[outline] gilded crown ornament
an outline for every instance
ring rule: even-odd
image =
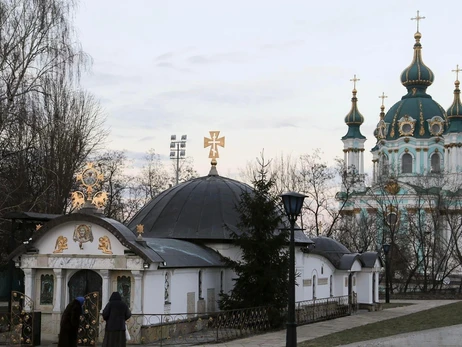
[[[95,167],[93,163],[87,163],[87,164],[84,170],[76,175],[76,180],[81,186],[82,191],[76,191],[71,194],[71,198],[72,206],[78,209],[85,205],[85,204],[90,205],[91,204],[95,206],[100,209],[104,207],[107,201],[107,193],[104,191],[98,191],[95,193],[96,189],[101,186],[101,184],[104,179],[104,175]]]

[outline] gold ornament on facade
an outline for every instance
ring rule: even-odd
[[[76,175],[76,180],[82,187],[83,191],[76,191],[71,194],[71,200],[73,207],[78,209],[82,207],[87,204],[92,204],[99,208],[104,208],[107,201],[107,193],[103,191],[95,192],[96,189],[101,186],[101,184],[104,179],[104,175],[95,167],[93,163],[87,163],[86,168],[80,173]]]
[[[144,225],[140,224],[139,223],[136,227],[136,231],[138,234],[138,238],[141,239],[142,237],[143,232],[144,234]]]
[[[55,245],[55,251],[54,249],[53,253],[63,253],[63,249],[64,250],[68,249],[67,241],[67,237],[60,235],[57,239]]]
[[[109,237],[105,235],[99,238],[99,242],[98,249],[102,251],[105,254],[113,254],[111,244]]]
[[[37,224],[35,228],[36,231],[40,230],[40,229],[42,226],[42,224]]]
[[[400,187],[397,181],[392,180],[387,183],[384,188],[386,192],[387,192],[392,195],[396,195],[400,191]]]
[[[74,241],[79,243],[79,248],[83,250],[83,243],[89,242],[93,242],[93,236],[92,231],[90,226],[83,224],[81,224],[76,227],[74,231],[73,238]]]
[[[431,134],[435,136],[440,136],[443,132],[444,128],[444,124],[442,119],[441,118],[441,117],[436,116],[429,120],[427,120],[428,124],[428,129]]]
[[[407,115],[403,116],[398,122],[398,124],[399,132],[400,136],[413,136],[416,120],[411,117]]]
[[[212,160],[212,164],[216,165],[217,162],[216,159],[219,158],[218,146],[225,148],[225,137],[219,137],[220,131],[209,131],[210,137],[211,138],[208,138],[204,137],[204,148],[210,147],[209,156]]]

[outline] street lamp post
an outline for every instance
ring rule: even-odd
[[[294,239],[295,223],[301,212],[305,195],[294,192],[290,192],[279,195],[281,196],[285,211],[288,217],[290,224],[290,233],[289,256],[289,276],[288,307],[288,316],[286,326],[286,347],[296,347],[297,343],[297,333],[296,329],[297,325],[295,317],[295,244]]]
[[[386,243],[381,247],[383,247],[383,251],[385,256],[385,273],[386,277],[385,286],[385,302],[388,303],[390,302],[389,289],[389,281],[390,277],[389,270],[389,258],[388,260],[390,248],[391,247],[390,244]]]
[[[170,159],[172,159],[176,160],[176,185],[178,185],[179,181],[179,163],[180,159],[185,159],[186,147],[187,135],[183,135],[181,136],[181,140],[176,140],[176,135],[171,135],[170,150]]]

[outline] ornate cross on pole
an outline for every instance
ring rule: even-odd
[[[388,97],[389,96],[385,96],[384,91],[381,96],[378,97],[382,99],[382,106],[384,106],[384,99]]]
[[[355,74],[353,79],[350,79],[350,82],[351,80],[354,84],[354,90],[356,90],[356,82],[361,80],[357,78],[356,79],[356,74]]]
[[[210,147],[209,156],[209,158],[212,158],[212,163],[216,163],[216,158],[219,158],[218,146],[225,147],[225,137],[223,137],[219,138],[220,131],[209,131],[210,135],[210,138],[208,138],[204,137],[204,148]]]
[[[456,72],[456,80],[458,80],[458,75],[460,71],[461,73],[462,69],[459,69],[459,65],[457,63],[456,68],[455,70],[452,70],[452,72]]]
[[[419,21],[423,19],[425,19],[425,17],[419,15],[419,11],[417,11],[417,16],[413,18],[410,19],[412,20],[416,20],[417,24],[417,32],[419,32]]]

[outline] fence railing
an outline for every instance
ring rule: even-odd
[[[350,298],[349,295],[334,297],[296,302],[296,320],[298,325],[308,324],[319,321],[337,318],[349,315],[358,310],[357,298],[356,293],[353,293]]]
[[[245,309],[203,313],[150,314],[134,315],[130,318],[127,324],[131,337],[129,344],[143,344],[157,346],[173,346],[186,344],[191,345],[202,344],[237,339],[284,327],[287,310],[281,311],[268,307],[257,307]],[[323,320],[331,319],[349,315],[357,310],[356,295],[352,294],[351,298],[344,296],[296,302],[296,314],[297,324],[301,325]]]

